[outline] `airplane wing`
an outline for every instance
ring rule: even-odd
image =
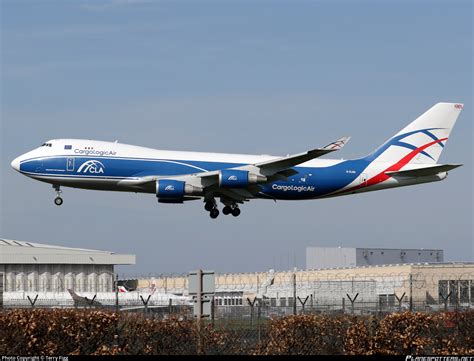
[[[321,148],[318,148],[294,155],[290,155],[250,165],[233,168],[230,169],[255,171],[258,169],[259,173],[266,176],[271,176],[277,174],[285,176],[290,176],[298,173],[290,168],[331,152],[341,149],[350,139],[350,137],[343,137]],[[195,174],[202,178],[218,178],[219,174],[219,171],[215,171],[211,172],[206,172]]]
[[[286,180],[288,177],[297,173],[292,167],[306,162],[310,160],[340,149],[349,141],[350,137],[343,137],[321,148],[317,148],[309,151],[293,155],[291,155],[253,164],[229,169],[242,170],[246,170],[258,174],[267,178],[267,182],[278,180]],[[209,188],[219,188],[215,190],[224,197],[235,201],[241,203],[253,197],[261,191],[259,184],[251,185],[246,188],[235,189],[229,188],[228,189],[216,187],[219,181],[220,171],[215,171],[211,172],[206,172],[195,174],[202,179],[202,185]]]
[[[339,150],[350,140],[350,137],[343,137],[321,148],[314,149],[303,153],[298,154],[267,161],[260,163],[254,164],[255,167],[259,168],[262,174],[267,175],[272,175],[308,161],[334,151]]]

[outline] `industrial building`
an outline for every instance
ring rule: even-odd
[[[306,269],[334,268],[335,267],[355,267],[381,265],[388,264],[429,263],[444,262],[444,257],[443,250],[439,249],[413,249],[365,248],[334,247],[306,247]]]
[[[474,263],[457,262],[447,263],[420,263],[338,268],[284,271],[271,270],[267,272],[234,274],[216,274],[216,304],[221,305],[248,305],[248,301],[257,298],[264,299],[271,306],[292,306],[295,301],[299,305],[300,300],[307,300],[307,305],[324,308],[332,307],[341,308],[350,301],[349,296],[358,306],[374,309],[379,306],[392,307],[402,304],[407,308],[410,301],[416,309],[435,308],[443,307],[446,300],[448,306],[465,307],[474,307]],[[187,295],[188,281],[186,276],[172,277],[150,278],[138,280],[138,287],[155,287],[160,292],[167,292]]]
[[[116,254],[112,252],[64,247],[12,240],[0,239],[0,286],[3,282],[3,292],[64,292],[70,289],[80,292],[112,292],[114,285],[114,265],[130,265],[135,264],[135,255]]]

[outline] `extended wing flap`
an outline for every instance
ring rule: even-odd
[[[236,202],[241,203],[248,200],[248,199],[253,197],[253,196],[250,192],[246,192],[242,190],[238,189],[220,189],[219,192],[221,195]]]
[[[438,165],[425,167],[421,168],[397,171],[388,171],[384,173],[388,175],[394,177],[398,176],[403,177],[417,177],[435,175],[442,172],[446,172],[456,168],[462,166],[462,164],[447,164],[443,165]]]

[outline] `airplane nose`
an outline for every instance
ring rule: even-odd
[[[21,170],[20,169],[20,162],[19,157],[15,158],[11,163],[11,167],[17,171]]]

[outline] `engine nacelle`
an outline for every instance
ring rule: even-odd
[[[268,179],[264,176],[254,174],[244,170],[236,170],[228,169],[226,170],[221,170],[219,173],[219,187],[230,188],[244,188],[251,184],[256,184],[262,182],[264,182]]]
[[[171,180],[161,179],[156,181],[156,195],[160,201],[173,203],[174,202],[180,203],[186,195],[202,195],[202,188],[193,186],[183,181],[175,180]]]

